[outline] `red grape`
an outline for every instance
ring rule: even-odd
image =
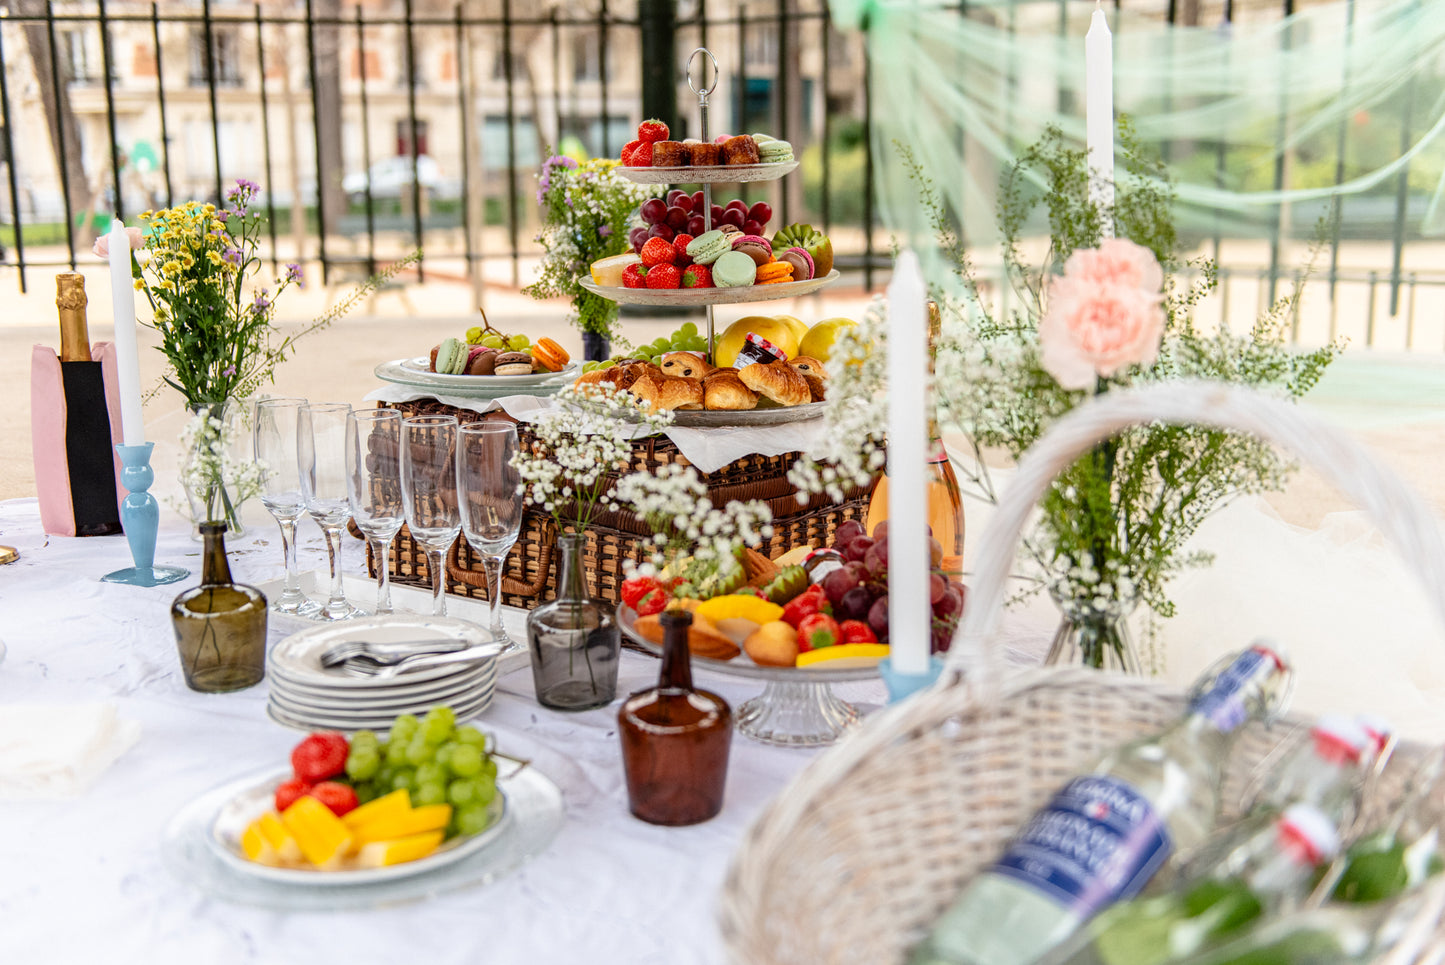
[[[752,235],[761,235],[765,229],[763,224],[753,220],[746,220],[742,229],[745,234]]]
[[[655,225],[664,221],[668,205],[662,199],[652,198],[642,204],[640,211],[641,219],[649,225]]]
[[[770,205],[764,201],[760,201],[753,204],[748,210],[748,219],[760,222],[765,226],[771,219],[773,215],[773,211]]]
[[[743,214],[745,218],[748,210],[748,205],[740,199],[735,198],[727,203],[724,210],[738,210]]]
[[[931,563],[932,567],[937,567],[941,566],[943,558],[943,549],[941,543],[937,540],[930,537],[929,544]]]
[[[688,220],[688,213],[682,208],[678,206],[668,207],[666,214],[666,224],[675,231],[681,231],[686,227]]]
[[[845,559],[849,561],[863,561],[868,551],[874,544],[873,540],[865,536],[860,536],[848,542],[842,550]]]
[[[875,543],[868,548],[863,561],[875,579],[881,579],[887,577],[888,567],[888,556],[885,548],[881,552],[878,545]],[[855,541],[855,545],[860,541]]]
[[[710,209],[711,221],[712,225],[716,228],[722,221],[724,210],[722,206],[717,204],[713,204]]]
[[[946,589],[942,597],[933,603],[933,612],[936,617],[955,625],[963,609],[964,599],[962,587],[951,583]]]
[[[885,519],[879,523],[874,529],[872,536],[876,540],[882,539],[886,538],[888,527],[888,521]]]
[[[647,227],[642,226],[632,228],[628,236],[629,241],[634,251],[640,251],[642,244],[646,241],[649,236]]]
[[[685,192],[680,189],[675,188],[667,192],[666,198],[666,202],[669,207],[678,205],[677,197],[688,197],[690,202],[690,196]]]
[[[858,580],[845,568],[841,567],[828,573],[823,579],[821,585],[830,600],[836,607],[847,593],[858,587]]]
[[[879,552],[884,555],[885,559],[887,557],[889,542],[885,533],[885,535],[881,537],[874,537],[874,544],[879,548]]]
[[[951,629],[935,625],[930,634],[931,644],[931,653],[944,653],[948,651],[951,645],[953,633]]]
[[[691,210],[695,212],[702,212],[705,201],[705,195],[703,190],[698,190],[692,194],[691,198],[692,204]]]
[[[723,212],[722,221],[741,229],[745,220],[743,212],[737,209],[728,209]]]
[[[944,577],[937,573],[932,573],[929,580],[930,586],[930,603],[936,605],[944,595],[947,589],[947,582]]]
[[[689,219],[687,227],[687,233],[693,236],[694,238],[704,233],[706,229],[704,217],[700,215],[692,215]]]
[[[865,564],[860,561],[850,561],[844,565],[843,569],[852,574],[858,584],[862,584],[868,580],[869,574]]]
[[[888,610],[889,606],[888,597],[884,595],[875,600],[868,613],[867,620],[871,628],[881,641],[886,641],[888,636]]]
[[[660,237],[667,241],[672,241],[675,235],[674,230],[664,223],[654,224],[649,230],[649,238],[654,237]]]
[[[873,603],[872,596],[866,588],[857,586],[845,593],[840,602],[835,605],[835,618],[840,620],[849,619],[865,619],[870,611]]]
[[[840,523],[835,531],[833,545],[840,547],[858,537],[867,535],[863,525],[855,519],[849,519]]]

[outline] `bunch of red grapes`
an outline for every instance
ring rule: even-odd
[[[665,198],[652,198],[642,204],[639,213],[645,225],[631,229],[628,239],[635,253],[639,253],[643,244],[651,237],[659,237],[671,242],[679,233],[697,237],[705,232],[704,207],[705,199],[701,189],[690,195],[681,189],[672,189]],[[730,224],[749,235],[762,235],[773,213],[770,205],[762,201],[749,205],[740,199],[734,199],[725,205],[711,204],[711,226],[717,228],[724,224]]]
[[[888,642],[888,521],[879,522],[870,538],[862,524],[855,520],[847,520],[840,524],[834,534],[832,546],[846,561],[843,566],[828,573],[820,584],[832,604],[834,618],[840,621],[847,619],[865,620],[881,642]],[[946,577],[940,568],[944,550],[929,530],[929,537],[932,571],[929,578],[932,615],[931,649],[935,654],[947,651],[962,615],[966,597],[966,587]]]

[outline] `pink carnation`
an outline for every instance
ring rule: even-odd
[[[138,227],[127,227],[125,230],[129,240],[130,247],[134,250],[145,248],[145,239],[142,229]],[[109,233],[98,235],[93,246],[93,253],[100,258],[109,259]]]
[[[1063,275],[1050,280],[1047,309],[1039,325],[1042,366],[1066,389],[1092,388],[1098,376],[1108,377],[1133,364],[1150,364],[1156,361],[1165,323],[1162,292],[1163,272],[1151,251],[1125,239],[1108,239],[1096,249],[1079,249],[1066,261]]]

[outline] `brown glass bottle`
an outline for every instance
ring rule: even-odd
[[[631,811],[636,817],[654,824],[678,826],[704,822],[719,813],[723,803],[728,757],[732,736],[732,718],[729,706],[719,695],[692,687],[687,635],[693,615],[683,610],[666,610],[660,617],[664,630],[664,651],[658,687],[632,694],[619,708],[619,729]]]
[[[210,521],[199,524],[204,538],[202,585],[182,592],[172,603],[172,618],[183,672],[188,686],[201,692],[224,692],[242,689],[258,684],[264,676],[267,616],[267,599],[258,589],[232,581],[224,544],[225,522]]]

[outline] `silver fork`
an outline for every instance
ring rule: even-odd
[[[412,655],[421,654],[458,652],[470,646],[467,640],[433,638],[423,640],[389,641],[345,640],[330,647],[321,654],[320,661],[323,668],[332,668],[354,657],[364,655],[380,663],[393,663]]]
[[[340,665],[341,672],[354,676],[388,678],[419,670],[445,665],[471,663],[494,658],[507,649],[511,643],[494,642],[471,647],[465,650],[446,653],[423,653],[411,655],[392,663],[379,661],[365,654],[355,655]]]

